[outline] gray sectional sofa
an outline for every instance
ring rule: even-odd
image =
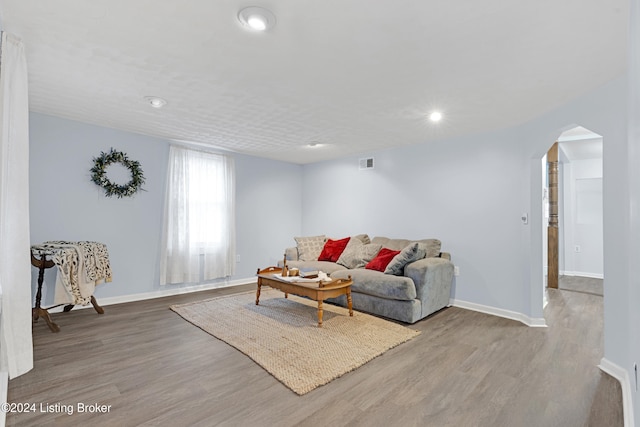
[[[377,237],[371,240],[366,235],[352,236],[336,261],[318,261],[318,245],[329,240],[324,236],[296,237],[297,246],[285,249],[285,260],[289,268],[298,268],[302,271],[317,270],[327,273],[332,278],[346,278],[350,275],[353,281],[352,290],[353,309],[408,323],[413,323],[449,305],[450,295],[454,269],[449,252],[441,252],[441,242],[436,239],[412,240]],[[383,248],[401,252],[393,258],[385,272],[364,268]],[[346,307],[346,297],[327,300]]]

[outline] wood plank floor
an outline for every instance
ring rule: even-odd
[[[578,292],[592,293],[596,295],[603,296],[603,279],[590,278],[577,276],[561,276],[559,279],[559,288],[563,290],[570,290]]]
[[[106,313],[100,317],[91,308],[53,315],[62,332],[53,335],[43,322],[34,325],[35,369],[9,382],[8,401],[36,403],[36,413],[7,414],[7,425],[12,426],[215,426],[528,426],[622,426],[622,399],[619,383],[596,368],[603,354],[602,297],[593,294],[551,289],[545,315],[549,328],[529,328],[517,322],[454,307],[443,310],[411,326],[422,331],[421,336],[393,349],[356,370],[305,395],[297,396],[247,357],[180,318],[168,309],[169,305],[254,289],[249,285],[105,307]],[[77,413],[77,403],[111,405],[108,413]],[[63,411],[54,404],[68,405],[74,409],[72,416]],[[39,404],[50,405],[51,412],[40,412]]]

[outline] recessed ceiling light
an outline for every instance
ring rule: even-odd
[[[245,8],[239,11],[238,16],[239,21],[247,28],[254,31],[265,31],[273,27],[276,21],[274,14],[268,10],[257,6]]]
[[[247,20],[247,24],[253,29],[259,31],[263,31],[267,28],[267,23],[263,16],[255,15],[251,15]]]
[[[161,108],[167,104],[167,101],[162,98],[157,97],[153,96],[146,96],[144,99],[153,107],[158,109]]]
[[[442,115],[439,111],[435,111],[431,113],[429,117],[431,121],[436,122],[440,121],[442,119]]]

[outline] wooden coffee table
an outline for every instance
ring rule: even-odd
[[[257,277],[256,305],[259,305],[260,292],[263,285],[269,286],[285,293],[285,298],[287,298],[289,293],[296,295],[310,298],[318,302],[318,327],[322,327],[323,315],[323,302],[325,299],[337,297],[341,295],[346,295],[350,317],[353,316],[351,292],[352,281],[350,277],[347,279],[337,279],[330,282],[322,282],[318,280],[312,281],[298,277],[282,277],[282,269],[278,267],[269,267],[262,270],[258,269]]]

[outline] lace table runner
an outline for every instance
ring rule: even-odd
[[[34,256],[41,256],[46,255],[59,268],[56,280],[55,303],[60,304],[67,303],[77,305],[88,305],[96,285],[105,282],[112,282],[112,276],[107,247],[102,243],[87,241],[72,242],[66,241],[48,241],[37,245],[32,245],[31,250]]]

